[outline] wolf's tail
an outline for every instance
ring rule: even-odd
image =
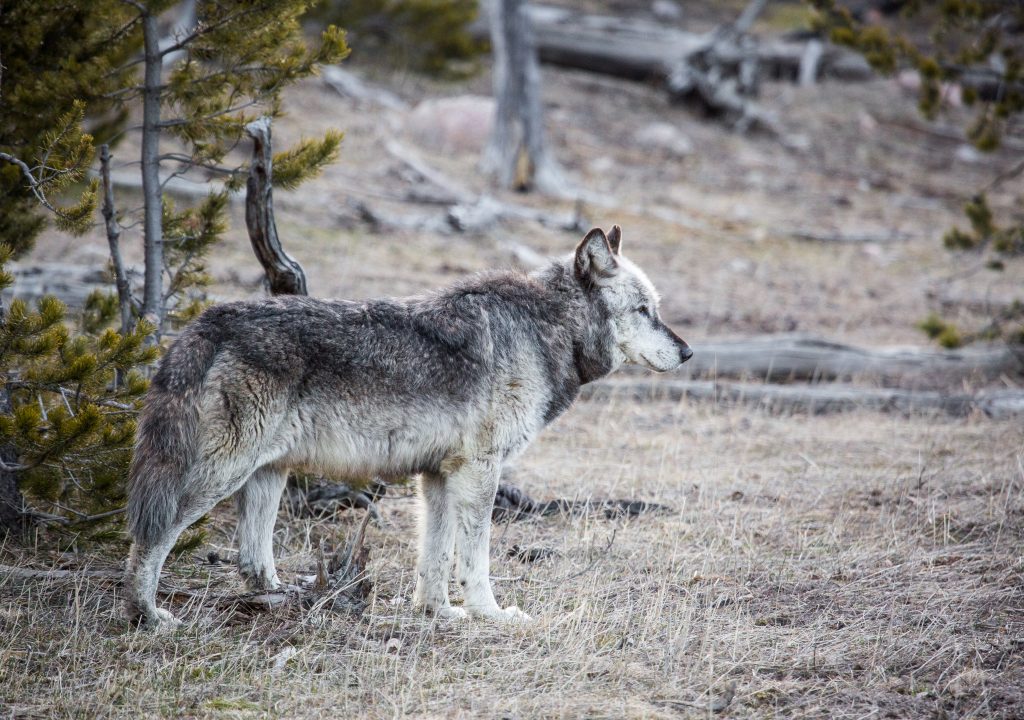
[[[215,358],[215,347],[209,340],[186,331],[168,351],[148,391],[137,432],[135,449],[129,472],[127,516],[129,533],[136,542],[145,546],[152,546],[163,541],[175,524],[181,500],[187,489],[188,473],[197,453],[199,430],[199,400],[205,378]]]

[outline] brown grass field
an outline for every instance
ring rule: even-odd
[[[116,581],[81,576],[51,581],[0,578],[0,701],[5,717],[706,717],[917,717],[1020,717],[1024,697],[1024,431],[1018,424],[851,414],[812,419],[700,404],[579,403],[520,462],[518,478],[535,497],[586,495],[656,500],[672,507],[671,513],[620,520],[561,516],[494,526],[492,573],[499,601],[519,604],[536,618],[526,627],[434,622],[413,613],[414,500],[400,492],[383,500],[386,528],[369,527],[371,603],[363,616],[310,614],[290,609],[253,615],[229,608],[242,587],[231,567],[211,567],[201,554],[180,558],[167,568],[166,588],[187,591],[173,603],[188,623],[177,632],[156,635],[131,629],[118,617]],[[277,526],[278,558],[285,579],[313,571],[319,538],[340,543],[360,519],[352,512],[339,523],[286,518]],[[231,543],[231,509],[221,509],[214,518],[210,542],[226,556]],[[508,557],[511,546],[555,549],[554,557],[528,565]],[[82,566],[79,558],[49,557],[49,563]],[[116,561],[92,560],[90,569],[114,568]]]

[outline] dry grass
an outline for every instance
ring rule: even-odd
[[[611,403],[582,403],[546,434],[519,464],[519,479],[535,497],[582,494],[649,499],[673,505],[673,514],[621,520],[558,517],[494,527],[492,572],[499,600],[525,607],[537,620],[525,628],[430,622],[412,612],[414,500],[408,496],[384,500],[388,526],[370,532],[374,593],[365,616],[307,616],[295,611],[250,616],[226,609],[217,599],[242,589],[232,571],[208,566],[199,555],[172,563],[166,585],[192,591],[174,602],[189,623],[174,634],[153,635],[129,629],[116,615],[117,584],[92,577],[58,582],[0,580],[0,703],[5,716],[338,717],[702,717],[725,703],[728,717],[1019,717],[1024,706],[1024,600],[1024,430],[1017,424],[852,414],[825,418],[783,417],[703,405]],[[339,540],[359,518],[352,515],[336,524],[285,518],[277,529],[279,561],[285,577],[310,570],[318,537]],[[555,548],[557,556],[530,566],[507,558],[511,545]],[[214,517],[213,545],[229,546],[232,510],[224,508]]]

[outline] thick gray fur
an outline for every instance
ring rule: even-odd
[[[278,587],[272,552],[272,531],[288,468],[304,467],[339,476],[420,476],[421,523],[416,604],[443,617],[479,616],[507,620],[528,619],[517,607],[501,608],[494,599],[488,576],[490,516],[501,467],[572,403],[582,385],[607,375],[625,362],[640,363],[659,371],[672,370],[692,355],[686,343],[658,319],[656,291],[646,276],[620,253],[621,234],[617,226],[608,235],[593,229],[570,256],[531,274],[497,272],[478,275],[436,292],[409,298],[356,302],[291,296],[214,306],[189,325],[169,350],[152,382],[141,419],[130,477],[128,518],[133,544],[126,574],[127,613],[152,624],[176,622],[171,614],[155,606],[155,594],[162,563],[181,532],[225,497],[236,494],[239,511],[239,570],[254,590]],[[462,609],[449,604],[448,585],[454,562],[464,597]]]

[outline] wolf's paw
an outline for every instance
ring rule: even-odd
[[[457,621],[466,619],[468,615],[467,611],[460,607],[447,606],[435,610],[434,613],[438,618],[446,620]]]
[[[524,624],[530,622],[532,618],[516,606],[511,606],[504,608],[496,606],[492,608],[482,609],[470,609],[470,614],[475,617],[501,623],[518,624]]]
[[[155,618],[150,619],[148,624],[161,631],[168,630],[172,630],[183,625],[182,621],[176,617],[170,612],[166,610],[158,608],[155,612]]]
[[[268,592],[278,590],[284,586],[276,574],[271,577],[251,576],[243,576],[248,590],[252,592]]]
[[[158,608],[154,608],[151,614],[139,613],[132,613],[127,616],[134,622],[140,623],[141,627],[151,631],[161,632],[174,630],[182,625],[182,621],[175,617],[171,612]]]
[[[506,622],[517,624],[525,624],[532,621],[532,617],[520,609],[516,606],[510,606],[502,609],[500,612],[503,620]]]
[[[425,615],[448,621],[459,621],[467,618],[468,614],[466,610],[460,607],[454,607],[449,605],[437,606],[433,606],[421,604],[417,604],[416,608]]]

